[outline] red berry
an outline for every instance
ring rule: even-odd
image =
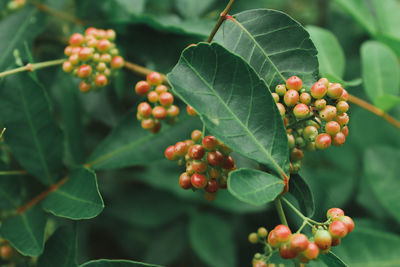
[[[102,39],[98,41],[96,46],[99,51],[104,52],[108,51],[110,49],[111,45],[110,41],[106,39]]]
[[[303,84],[301,79],[297,76],[293,76],[289,78],[286,83],[286,87],[289,89],[293,89],[297,91],[299,91],[302,87]]]
[[[327,92],[327,90],[326,85],[322,82],[315,82],[311,89],[311,95],[316,99],[320,99],[324,97]]]
[[[168,107],[173,104],[174,100],[174,98],[172,94],[168,92],[164,92],[160,94],[159,100],[161,105]]]
[[[80,81],[82,82],[79,85],[79,90],[83,93],[85,93],[89,91],[91,87],[92,86],[84,81]]]
[[[281,243],[287,242],[290,238],[292,233],[291,234],[291,230],[286,226],[284,225],[279,225],[274,228],[274,229],[277,240]]]
[[[309,243],[308,239],[304,234],[296,233],[292,235],[290,239],[290,245],[294,251],[300,252],[303,251],[307,249]]]
[[[342,133],[347,137],[349,133],[349,130],[347,126],[344,126],[342,129]]]
[[[235,166],[235,162],[233,158],[234,157],[228,156],[226,157],[225,157],[222,164],[222,168],[229,170],[232,170]]]
[[[344,211],[342,209],[338,208],[332,208],[328,210],[326,215],[328,219],[332,219],[334,221],[338,220],[340,217],[344,216]]]
[[[298,252],[293,249],[289,244],[285,243],[286,244],[281,245],[280,249],[279,247],[279,252],[280,256],[284,259],[291,259],[297,257],[298,253]]]
[[[310,104],[312,99],[311,100],[311,95],[309,93],[303,92],[305,93],[301,93],[300,96],[300,102],[304,104],[308,105]]]
[[[84,39],[83,35],[78,33],[74,33],[70,38],[69,41],[70,45],[75,46],[79,46],[83,43]]]
[[[175,144],[175,155],[179,156],[183,156],[187,153],[188,149],[188,147],[186,143],[181,141]]]
[[[276,103],[278,110],[281,116],[284,116],[286,112],[284,105],[281,103]]]
[[[340,132],[338,133],[332,137],[332,144],[335,146],[341,146],[345,143],[346,137],[342,132]]]
[[[191,106],[187,105],[187,109],[186,107],[188,115],[193,116],[197,116],[197,113]]]
[[[156,72],[151,72],[147,75],[146,79],[150,85],[160,85],[162,82],[162,77],[160,73]]]
[[[171,145],[167,147],[164,153],[165,157],[169,160],[174,160],[176,159],[175,150],[175,146]]]
[[[348,113],[345,113],[337,115],[335,119],[342,127],[346,126],[349,122],[349,118],[347,114]]]
[[[331,136],[328,134],[322,133],[324,134],[320,134],[316,137],[315,144],[318,149],[324,149],[328,148],[331,144]]]
[[[329,231],[331,235],[333,238],[337,238],[339,239],[345,237],[347,234],[347,225],[341,221],[333,221],[329,226]]]
[[[322,250],[328,250],[331,246],[332,241],[332,237],[330,233],[326,230],[320,229],[318,230],[317,230],[314,236],[314,243]]]
[[[206,187],[207,183],[207,177],[201,174],[196,173],[191,176],[191,181],[192,185],[196,188],[202,188]]]
[[[213,166],[217,166],[219,165],[223,162],[224,158],[223,154],[219,151],[212,151],[207,153],[207,160],[209,164]]]
[[[111,61],[111,68],[116,69],[123,67],[125,63],[123,58],[120,56],[114,56]]]
[[[202,136],[202,132],[199,130],[194,130],[191,134],[191,139],[196,142],[200,140],[201,140]]]
[[[208,135],[203,138],[202,143],[204,148],[209,150],[213,150],[217,147],[218,143],[218,141],[214,136]]]
[[[353,231],[355,224],[354,226],[354,221],[348,216],[341,216],[343,217],[339,217],[339,221],[343,222],[346,225],[347,229],[347,233],[351,233]]]
[[[206,192],[213,193],[217,192],[219,188],[218,182],[216,180],[212,179],[210,179],[209,181],[208,179],[207,186],[205,188]]]
[[[309,242],[307,248],[303,253],[303,254],[308,260],[312,260],[317,259],[317,258],[319,254],[319,249],[317,245],[313,242]]]
[[[296,105],[293,110],[293,113],[297,119],[303,119],[309,116],[310,111],[309,110],[308,106],[302,103],[300,103]]]
[[[340,132],[340,128],[341,128],[339,124],[335,121],[331,121],[327,123],[326,122],[325,129],[326,133],[328,133],[328,134],[333,136],[334,135],[335,135]]]
[[[191,178],[190,175],[189,175],[185,172],[186,173],[182,173],[179,179],[179,184],[181,188],[186,189],[190,189],[192,186],[191,182]]]
[[[141,125],[143,129],[145,129],[149,130],[153,128],[155,123],[153,119],[149,118],[149,119],[142,120]]]
[[[152,109],[150,105],[146,102],[143,102],[138,105],[138,111],[141,116],[145,118],[147,118],[151,115],[152,111]]]
[[[204,155],[204,148],[200,145],[192,145],[194,146],[190,147],[188,152],[189,156],[193,159],[201,159]]]
[[[272,248],[276,248],[280,246],[280,243],[278,239],[274,230],[272,230],[268,235],[268,242],[271,246]]]
[[[196,160],[192,162],[192,167],[195,172],[199,173],[203,173],[207,170],[207,166],[206,162],[202,161],[198,161]]]
[[[159,132],[161,128],[161,124],[157,119],[154,123],[154,125],[152,129],[151,130],[152,134],[153,132],[154,134]]]
[[[284,96],[284,103],[289,107],[293,106],[297,104],[299,100],[299,93],[295,90],[291,89],[287,91]]]
[[[90,59],[93,55],[93,49],[88,47],[82,47],[79,52],[78,55],[80,60],[85,61]]]
[[[341,96],[343,92],[343,88],[342,88],[341,84],[337,83],[333,83],[328,86],[327,95],[332,98],[335,99],[339,99]]]
[[[83,79],[89,77],[92,72],[92,70],[91,66],[87,65],[83,65],[78,68],[77,77],[78,75],[78,77]]]
[[[172,117],[174,117],[178,116],[180,111],[179,110],[178,106],[174,105],[173,105],[169,107],[167,111],[169,116]]]
[[[326,107],[322,109],[319,113],[319,116],[323,121],[328,122],[334,119],[337,113],[336,107],[335,107],[331,105],[327,105]]]
[[[156,106],[155,108],[154,106],[152,113],[155,118],[161,120],[165,119],[167,116],[167,111],[164,107],[160,106]]]
[[[101,87],[107,85],[108,81],[107,77],[105,75],[101,74],[97,75],[96,74],[95,80],[95,82],[94,80],[96,86]]]
[[[338,246],[340,244],[341,240],[340,238],[333,238],[332,240],[332,244],[330,245],[334,246]]]
[[[161,84],[161,85],[156,86],[155,91],[156,93],[160,95],[164,92],[167,92],[168,90],[168,88],[164,85]]]

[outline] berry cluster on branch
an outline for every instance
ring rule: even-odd
[[[79,90],[85,93],[93,89],[95,90],[102,87],[106,86],[109,82],[114,70],[124,67],[124,59],[119,54],[119,52],[114,42],[116,35],[115,31],[111,29],[105,30],[91,27],[86,29],[85,34],[75,33],[69,38],[69,44],[64,51],[65,55],[69,57],[63,64],[63,70],[76,76],[82,79],[81,83],[79,85]]]
[[[216,200],[218,189],[226,189],[229,172],[236,169],[235,161],[230,155],[231,151],[228,147],[213,136],[209,135],[203,138],[202,132],[198,130],[194,130],[191,135],[191,139],[178,142],[174,145],[169,146],[165,151],[165,157],[169,160],[177,160],[179,165],[186,165],[186,171],[182,173],[179,179],[179,185],[184,189],[190,189],[195,190],[200,189],[204,189],[205,193],[205,198],[210,201]]]
[[[275,90],[272,94],[283,120],[287,131],[288,142],[290,150],[290,169],[291,173],[297,173],[300,169],[302,160],[304,156],[304,150],[311,151],[327,149],[330,145],[339,146],[343,145],[349,132],[347,125],[349,121],[349,117],[347,113],[349,106],[347,102],[348,98],[348,92],[338,83],[330,83],[325,77],[313,84],[309,93],[304,89],[302,80],[296,76],[292,76],[287,80],[286,84],[280,84],[276,86]]]

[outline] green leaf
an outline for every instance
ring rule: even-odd
[[[22,186],[19,180],[19,179],[14,176],[1,176],[0,179],[0,209],[16,209],[20,206],[21,202],[21,198]]]
[[[240,200],[253,205],[263,205],[274,200],[283,190],[284,186],[282,180],[273,175],[262,171],[251,169],[247,169],[243,168],[234,171],[229,174],[228,185],[229,192],[233,194],[237,198]]]
[[[27,73],[22,73],[7,77],[1,87],[0,94],[0,123],[6,127],[5,141],[13,154],[24,168],[41,182],[47,185],[53,184],[58,179],[58,173],[62,165],[63,149],[63,134],[51,116],[49,104],[46,94],[41,86]]]
[[[383,94],[385,95],[379,96],[379,97],[375,99],[375,104],[383,110],[385,111],[389,111],[390,110],[396,106],[400,105],[400,96],[398,96]]]
[[[270,92],[264,81],[260,79],[251,67],[241,58],[233,54],[217,43],[208,44],[202,43],[184,50],[178,63],[168,75],[169,80],[173,87],[174,92],[195,109],[200,116],[210,132],[236,152],[256,161],[267,165],[276,175],[281,176],[283,172],[288,172],[288,146],[286,132],[283,125],[283,121]]]
[[[301,25],[286,14],[278,11],[266,9],[257,9],[243,12],[233,16],[237,23],[231,20],[225,20],[215,39],[221,43],[229,50],[243,57],[266,82],[269,87],[274,86],[280,83],[284,83],[286,79],[293,75],[296,75],[302,78],[305,84],[310,84],[314,82],[318,73],[318,68],[317,51],[307,32]]]
[[[320,260],[321,260],[325,263],[327,267],[347,267],[348,265],[346,264],[337,256],[331,251],[327,254],[320,254],[319,256]]]
[[[95,173],[87,168],[82,167],[72,171],[67,181],[56,190],[49,194],[42,203],[43,209],[57,216],[76,220],[85,219],[89,219],[95,217],[102,212],[104,205],[98,187]]]
[[[362,45],[361,50],[362,72],[362,76],[366,92],[369,98],[377,105],[377,99],[385,95],[396,95],[399,93],[400,85],[400,69],[398,64],[396,55],[387,46],[375,41],[367,41]]]
[[[199,213],[192,217],[189,228],[189,236],[192,248],[201,259],[210,266],[215,267],[227,267],[225,266],[233,267],[237,266],[236,250],[235,243],[233,239],[233,232],[230,224],[229,224],[220,217],[210,213]]]
[[[132,261],[124,260],[111,260],[101,259],[99,260],[94,260],[80,265],[80,267],[162,267],[162,266]]]
[[[44,234],[46,222],[46,216],[42,210],[39,206],[34,206],[24,212],[4,221],[3,222],[0,228],[0,233],[1,237],[9,241],[12,246],[19,251],[22,255],[27,256],[36,256],[40,255],[43,251],[44,243]]]
[[[139,14],[143,12],[145,8],[146,0],[113,0],[121,7],[119,8],[123,9],[132,14]]]
[[[24,42],[31,43],[37,35],[41,32],[44,27],[44,22],[39,10],[36,7],[28,5],[22,9],[8,16],[4,19],[0,21],[0,40],[4,40],[0,44],[0,65],[0,71],[4,71],[9,66],[14,65],[15,60],[13,54],[15,50],[18,50],[21,57],[26,58],[24,47]]]
[[[322,76],[324,76],[327,74],[333,75],[337,77],[342,78],[345,70],[345,58],[343,50],[340,45],[336,37],[329,31],[325,29],[319,27],[313,26],[307,26],[307,29],[315,46],[318,51],[319,70]]]
[[[315,206],[314,199],[312,192],[309,186],[306,182],[301,176],[297,174],[298,175],[291,175],[291,177],[289,183],[289,192],[295,197],[298,202],[300,207],[303,211],[305,215],[311,218],[313,215],[315,210]]]
[[[57,229],[55,233],[49,238],[45,245],[45,249],[43,254],[39,257],[38,261],[37,266],[44,267],[52,267],[56,266],[61,267],[78,267],[77,258],[77,238],[76,227],[63,226]]]
[[[381,204],[386,208],[388,212],[400,222],[400,196],[398,193],[398,189],[400,186],[400,182],[398,172],[398,165],[400,161],[400,153],[399,149],[387,147],[374,147],[366,151],[364,158],[364,173],[370,187],[373,191]]]
[[[154,161],[165,158],[164,151],[169,145],[174,144],[178,141],[186,139],[190,136],[190,131],[200,126],[197,120],[186,116],[182,116],[177,124],[170,126],[163,124],[161,131],[157,134],[153,134],[142,128],[136,117],[137,110],[135,106],[121,121],[113,130],[109,136],[103,141],[100,144],[91,155],[89,159],[89,163],[92,168],[96,170],[103,170],[116,169],[131,166],[148,164]]]
[[[383,1],[379,0],[372,0],[373,6],[373,13],[375,17],[375,22],[380,33],[386,36],[396,37],[400,41],[400,28],[397,26],[400,25],[400,16],[395,16],[387,15],[396,12],[400,12],[400,3],[396,0],[387,0]]]
[[[180,14],[184,17],[188,19],[198,18],[202,15],[203,15],[205,11],[211,7],[215,2],[215,0],[204,0],[200,1],[196,0],[175,0],[175,5]]]

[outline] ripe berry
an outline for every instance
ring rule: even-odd
[[[283,96],[286,92],[287,91],[285,86],[284,84],[280,84],[276,86],[275,91],[278,95]]]
[[[324,99],[319,99],[315,101],[315,106],[317,110],[321,110],[325,108],[327,103],[326,104],[326,100]]]
[[[340,132],[338,133],[332,137],[332,144],[335,146],[341,146],[345,143],[346,137],[342,132]]]
[[[155,91],[156,93],[160,95],[164,92],[167,92],[168,90],[168,88],[164,85],[161,84],[161,85],[156,86]]]
[[[327,123],[326,122],[325,129],[326,133],[327,133],[332,136],[335,135],[340,132],[340,128],[341,128],[339,124],[335,121],[331,121]]]
[[[143,129],[145,129],[149,130],[153,128],[154,126],[154,120],[150,118],[148,119],[142,120],[141,125]]]
[[[207,153],[207,160],[209,164],[213,166],[217,166],[219,165],[223,162],[224,158],[223,154],[219,151],[212,151]]]
[[[63,71],[67,72],[71,72],[73,70],[73,66],[70,61],[65,61],[63,64],[62,69],[63,67]]]
[[[104,52],[108,51],[110,48],[111,44],[109,40],[105,39],[102,39],[98,41],[96,46],[99,51]]]
[[[300,96],[300,102],[304,104],[308,105],[310,104],[312,99],[311,100],[311,95],[309,93],[303,92],[305,93],[301,93]]]
[[[342,127],[346,126],[349,122],[349,118],[347,114],[348,113],[345,113],[337,115],[335,119]]]
[[[279,101],[279,95],[276,93],[272,93],[272,96],[275,102],[278,103]]]
[[[272,248],[276,248],[280,246],[280,243],[276,235],[276,233],[273,229],[268,235],[268,239],[267,239],[269,244],[270,244]]]
[[[196,160],[192,162],[192,166],[194,171],[198,173],[202,173],[206,171],[207,170],[207,166],[206,162],[202,161],[198,161]]]
[[[346,101],[348,100],[348,94],[347,90],[343,89],[342,95],[340,96],[339,100]]]
[[[332,140],[330,135],[328,134],[322,133],[324,134],[319,134],[315,140],[315,146],[319,149],[324,149],[328,148],[331,144]]]
[[[190,106],[188,104],[186,109],[188,114],[188,115],[193,116],[197,116],[197,112]]]
[[[95,82],[94,80],[96,86],[101,87],[107,85],[108,81],[107,77],[103,74],[98,74],[100,75],[96,75],[95,80]]]
[[[111,55],[109,54],[102,54],[100,57],[100,61],[107,63],[110,63],[112,58],[111,59]]]
[[[76,33],[75,33],[70,37],[69,41],[70,45],[75,46],[79,46],[84,42],[84,38],[82,34]]]
[[[151,115],[152,111],[152,109],[150,105],[146,102],[143,102],[138,105],[138,111],[141,116],[145,118],[147,118]]]
[[[262,238],[266,238],[268,234],[268,233],[267,229],[263,227],[259,227],[257,231],[258,236]]]
[[[154,106],[152,113],[155,118],[161,120],[165,119],[167,116],[167,111],[164,107],[160,106],[156,106],[155,108]]]
[[[292,234],[290,229],[287,226],[283,225],[279,225],[275,227],[274,230],[277,240],[281,243],[287,242],[290,238],[291,234]]]
[[[311,260],[316,259],[318,257],[319,253],[319,249],[317,245],[313,242],[309,242],[307,248],[303,253],[306,259]]]
[[[316,138],[318,134],[318,129],[314,126],[306,126],[304,129],[302,134],[305,140],[310,141],[314,141]]]
[[[79,52],[78,55],[80,60],[85,61],[90,59],[93,55],[93,49],[88,47],[82,47]]]
[[[338,208],[332,208],[328,210],[326,215],[327,217],[327,219],[332,219],[334,221],[338,220],[340,217],[344,216],[344,211],[342,209]]]
[[[296,233],[292,235],[290,239],[290,245],[294,251],[300,252],[306,250],[309,242],[307,237],[304,234]]]
[[[191,181],[192,185],[196,188],[202,188],[206,187],[207,183],[207,177],[201,174],[196,173],[191,176]]]
[[[323,121],[328,122],[334,119],[337,113],[336,107],[335,107],[331,105],[327,105],[326,107],[319,112],[319,116]]]
[[[188,147],[186,143],[181,141],[179,142],[177,142],[174,147],[175,151],[174,149],[175,152],[174,152],[176,156],[183,156],[187,153],[188,149]]]
[[[293,106],[297,104],[299,100],[299,93],[295,90],[291,89],[287,91],[284,96],[284,103],[289,107]]]
[[[316,99],[320,99],[324,97],[327,92],[327,90],[326,85],[322,82],[317,82],[315,83],[314,83],[311,89],[311,95]]]
[[[284,116],[286,111],[284,105],[280,103],[276,103],[277,105],[277,107],[281,116]]]
[[[97,31],[97,29],[93,27],[90,27],[86,29],[85,34],[86,35],[96,35]]]
[[[222,164],[222,168],[229,170],[233,169],[235,167],[235,163],[233,157],[229,156],[225,157]]]
[[[204,155],[204,148],[200,145],[192,145],[194,146],[190,147],[188,152],[189,156],[193,159],[201,159]]]
[[[156,72],[151,72],[147,75],[146,79],[149,83],[151,85],[158,85],[162,83],[162,77],[160,73]]]
[[[213,150],[217,147],[218,143],[218,141],[214,136],[208,135],[203,138],[202,143],[204,148],[209,150]]]
[[[347,137],[349,133],[348,127],[346,126],[343,127],[341,132]]]
[[[302,119],[307,118],[310,112],[308,106],[302,103],[300,103],[296,105],[293,110],[293,113],[297,119]]]
[[[249,242],[253,244],[256,244],[258,241],[258,235],[255,233],[250,233],[248,237]]]
[[[333,83],[328,86],[327,95],[332,98],[335,99],[339,99],[341,96],[343,92],[343,88],[342,88],[341,84],[337,83]]]
[[[332,241],[332,237],[330,233],[326,230],[320,229],[318,229],[315,234],[314,237],[314,243],[322,250],[326,250],[330,248],[331,246]]]
[[[164,153],[165,157],[169,160],[174,160],[176,159],[175,150],[175,146],[171,145],[167,147]]]
[[[346,225],[347,229],[347,233],[351,233],[353,231],[354,227],[354,221],[348,216],[342,216],[341,218],[340,216],[338,220],[342,222]]]
[[[219,187],[218,182],[216,180],[212,179],[210,179],[209,181],[208,179],[207,186],[205,188],[206,192],[211,193],[216,193],[218,191]]]
[[[333,221],[329,226],[329,231],[331,235],[333,238],[337,238],[339,239],[345,237],[347,234],[347,225],[341,221]]]
[[[169,107],[167,111],[168,115],[168,116],[173,117],[177,117],[179,114],[179,110],[178,106],[174,105],[173,105]]]
[[[279,248],[279,252],[280,256],[284,259],[291,259],[297,257],[298,253],[298,252],[293,249],[289,244],[285,243]]]
[[[14,252],[12,248],[8,245],[2,245],[0,248],[0,256],[3,260],[7,260],[11,258],[13,256]]]
[[[110,65],[111,63],[111,68],[116,69],[123,67],[125,63],[123,58],[120,56],[114,56],[112,59]]]
[[[296,161],[301,160],[304,156],[304,152],[300,149],[295,147],[295,148],[292,149],[290,153],[290,159],[294,161]]]
[[[173,104],[174,100],[174,98],[172,94],[168,92],[164,92],[160,94],[159,100],[161,105],[168,107]]]
[[[192,186],[191,182],[191,178],[190,175],[189,175],[185,172],[186,173],[182,173],[179,179],[179,184],[181,188],[186,189],[190,189]]]
[[[336,105],[337,111],[339,114],[347,112],[349,108],[349,104],[345,101],[339,101]]]
[[[78,70],[77,74],[79,78],[85,78],[89,77],[92,72],[92,70],[91,66],[87,65],[81,65],[78,69]]]
[[[302,87],[303,84],[301,79],[297,76],[293,76],[289,78],[286,83],[286,87],[289,89],[293,89],[297,91],[299,91]]]
[[[202,132],[199,130],[194,130],[191,134],[191,136],[192,140],[196,142],[200,140],[202,137]]]
[[[323,77],[324,78],[321,78],[317,81],[320,82],[326,86],[326,88],[329,84],[329,82],[327,78]]]

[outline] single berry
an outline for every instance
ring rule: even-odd
[[[110,41],[106,39],[102,39],[98,41],[96,46],[99,51],[102,52],[106,52],[110,49],[111,45]]]
[[[316,99],[320,99],[324,97],[327,92],[327,89],[325,84],[321,82],[317,82],[315,83],[314,83],[311,89],[311,95]]]
[[[268,234],[268,233],[267,229],[263,227],[259,227],[257,231],[258,236],[262,238],[266,238]]]
[[[284,103],[287,105],[285,106],[291,107],[297,104],[299,100],[299,93],[295,90],[291,89],[287,91],[284,96]]]
[[[191,139],[195,142],[199,141],[200,139],[201,141],[202,136],[202,132],[199,130],[194,130],[191,134]]]
[[[342,95],[340,96],[339,100],[346,101],[348,100],[348,94],[347,90],[343,89]]]
[[[96,67],[96,70],[100,72],[104,72],[107,68],[107,64],[103,62],[99,62]]]
[[[330,85],[329,84],[329,82],[327,78],[323,77],[324,78],[321,78],[317,81],[320,82],[326,86]]]
[[[306,126],[304,129],[302,134],[304,139],[308,141],[314,141],[318,135],[318,129],[314,126]]]
[[[349,108],[349,104],[345,101],[339,101],[336,105],[337,111],[339,114],[347,112]]]
[[[97,29],[93,27],[90,27],[86,29],[85,34],[85,35],[89,36],[91,35],[95,36],[97,32]]]
[[[73,66],[70,61],[66,61],[64,62],[62,67],[64,72],[71,72],[73,70]]]
[[[67,56],[69,56],[73,53],[72,52],[73,47],[71,46],[66,46],[64,50],[64,54]]]
[[[307,249],[309,243],[308,239],[304,234],[296,233],[290,237],[290,244],[291,248],[297,252],[299,252],[303,251]]]
[[[300,103],[296,105],[293,110],[293,113],[297,119],[303,119],[309,116],[310,111],[307,105],[303,104],[304,103]]]
[[[92,69],[90,65],[81,65],[78,69],[77,75],[78,77],[83,79],[89,77],[91,75],[92,71]]]
[[[206,176],[202,175],[203,174],[194,173],[191,177],[191,181],[192,185],[196,188],[203,188],[207,186],[207,180]]]
[[[164,152],[165,157],[169,160],[174,160],[176,159],[175,150],[175,146],[171,145],[169,146],[168,146]]]
[[[174,147],[175,149],[175,155],[178,156],[183,156],[187,153],[188,149],[188,147],[186,143],[186,142],[179,141],[181,142],[177,142]]]
[[[107,77],[103,74],[98,74],[97,76],[96,74],[95,80],[95,82],[94,80],[96,86],[101,87],[107,85],[108,81]]]
[[[204,148],[210,150],[215,150],[218,144],[218,140],[213,136],[209,135],[203,138],[202,143]]]
[[[284,105],[280,103],[276,103],[277,105],[278,110],[281,116],[284,116],[286,112]]]
[[[203,157],[205,152],[203,147],[200,145],[192,145],[194,146],[190,147],[188,152],[189,156],[193,159],[197,159],[197,160],[202,158]]]
[[[70,45],[75,46],[79,46],[84,42],[84,38],[82,34],[76,33],[75,33],[70,37],[69,41]]]
[[[279,101],[279,95],[276,93],[272,93],[272,96],[275,102],[278,103]]]
[[[284,84],[280,84],[276,86],[275,91],[279,96],[284,96],[284,95],[286,92],[287,91],[285,86]]]
[[[86,81],[81,81],[79,85],[79,89],[82,93],[86,93],[87,92],[91,89],[91,85],[85,82]]]
[[[331,144],[331,136],[328,134],[323,133],[321,134],[320,134],[316,137],[315,144],[317,148],[322,150],[328,148]]]
[[[178,106],[174,105],[171,105],[168,109],[167,111],[168,115],[168,116],[172,117],[176,117],[178,116],[180,111],[179,110]]]
[[[198,173],[203,173],[207,170],[208,164],[207,166],[206,162],[202,161],[194,160],[192,163],[193,170]]]
[[[123,67],[125,63],[123,58],[120,56],[114,56],[112,59],[110,65],[111,63],[111,68],[116,69]]]
[[[162,93],[161,93],[159,98],[160,104],[166,107],[168,107],[173,104],[174,100],[174,98],[172,94],[168,92],[164,92]]]
[[[311,100],[311,95],[309,93],[303,92],[305,93],[301,93],[300,96],[300,102],[304,104],[308,105],[310,104],[312,99]]]
[[[332,136],[335,135],[340,132],[341,127],[340,127],[339,123],[338,123],[335,121],[331,121],[327,123],[326,122],[325,129],[326,133]]]
[[[279,242],[282,243],[287,242],[290,238],[291,234],[292,234],[290,229],[286,226],[281,224],[281,225],[276,226],[274,229],[275,234]]]
[[[115,40],[116,36],[116,34],[114,30],[110,29],[109,28],[106,32],[106,38],[112,41]]]
[[[186,109],[188,114],[188,115],[193,116],[197,116],[197,112],[190,106],[188,104]]]
[[[349,133],[349,131],[348,126],[345,126],[343,127],[341,132],[347,137]]]
[[[209,181],[208,179],[207,186],[205,188],[206,192],[211,193],[216,193],[218,191],[219,187],[218,182],[216,180],[212,179],[210,179]]]
[[[340,238],[338,239],[345,237],[347,234],[347,225],[341,221],[333,221],[329,226],[329,231],[332,237],[335,238]]]
[[[168,88],[164,85],[161,84],[161,85],[156,86],[155,91],[157,94],[161,95],[163,93],[168,91]]]
[[[252,263],[252,267],[276,267],[275,264],[271,264],[267,265],[267,263],[265,261],[261,260],[253,260]]]
[[[289,78],[286,83],[286,87],[289,89],[293,89],[297,91],[299,91],[302,87],[303,83],[301,79],[297,76],[293,76]]]
[[[294,148],[296,143],[295,144],[295,139],[293,135],[291,134],[287,134],[288,140],[289,149],[290,148]]]
[[[315,142],[308,142],[305,147],[306,150],[309,151],[315,151],[316,149]]]
[[[81,48],[78,54],[79,58],[81,61],[85,61],[91,59],[93,55],[93,49],[88,47],[85,47]]]
[[[138,111],[141,116],[145,118],[151,117],[150,116],[152,113],[152,109],[150,105],[146,102],[143,102],[138,105]]]
[[[256,244],[258,241],[258,237],[257,233],[253,233],[255,232],[251,233],[250,233],[248,237],[248,241],[253,244]]]
[[[343,88],[342,88],[341,84],[337,83],[333,83],[328,86],[327,95],[331,98],[335,99],[339,99],[341,96],[343,92]]]
[[[346,137],[342,132],[340,132],[338,133],[332,137],[332,144],[335,146],[341,146],[345,143]]]
[[[295,147],[295,148],[292,149],[290,153],[290,158],[292,161],[296,161],[301,160],[304,156],[304,154],[303,150],[300,149]]]
[[[149,130],[153,128],[155,123],[153,119],[149,118],[150,119],[146,119],[142,120],[141,125],[143,129],[145,129]]]
[[[147,75],[146,79],[149,83],[151,85],[160,85],[162,82],[162,77],[160,73],[156,72],[151,72]]]
[[[219,151],[212,151],[207,153],[207,160],[209,164],[213,166],[217,166],[223,163],[224,158],[223,154]]]
[[[349,117],[347,113],[344,113],[337,115],[335,119],[342,127],[346,126],[349,122]]]
[[[270,245],[272,248],[276,248],[279,247],[281,242],[278,239],[276,235],[276,233],[273,229],[268,235],[268,239],[267,240]]]
[[[340,217],[344,216],[344,211],[342,209],[338,208],[332,208],[328,210],[326,215],[327,217],[327,219],[332,219],[334,221],[338,220]]]
[[[112,59],[110,54],[102,54],[100,57],[100,61],[107,63],[110,63]]]
[[[314,106],[315,104],[315,108],[318,110],[321,110],[325,108],[327,104],[326,100],[324,99],[318,99],[317,101],[316,99]]]
[[[354,221],[348,216],[340,216],[338,220],[342,222],[346,225],[347,229],[347,233],[351,233],[353,231],[355,224],[354,226]]]
[[[189,175],[185,172],[186,173],[182,173],[179,179],[179,184],[181,188],[186,189],[190,189],[192,186],[191,182],[191,178],[190,175]]]
[[[315,234],[314,237],[314,243],[322,250],[326,250],[330,248],[331,246],[332,241],[332,237],[330,233],[326,230],[320,229],[318,229]]]
[[[8,245],[2,245],[0,248],[0,258],[4,259],[2,260],[7,260],[11,258],[13,256],[14,252],[12,248]]]
[[[323,121],[328,122],[332,120],[336,117],[337,112],[336,107],[335,107],[331,105],[327,105],[326,107],[319,112],[319,116]]]
[[[194,141],[189,139],[188,139],[184,141],[188,148],[192,146],[193,144],[194,146]]]
[[[157,106],[153,108],[152,114],[154,117],[155,118],[161,120],[165,119],[167,116],[167,111],[164,107],[160,106]]]
[[[317,245],[313,242],[309,242],[307,248],[303,253],[303,254],[308,260],[312,260],[317,259],[317,258],[319,254],[319,249]]]
[[[279,249],[279,253],[282,258],[285,259],[291,259],[297,257],[298,253],[298,252],[293,249],[289,244],[285,243],[286,244],[281,245]]]
[[[234,157],[228,156],[226,157],[225,157],[222,164],[222,168],[223,168],[227,170],[232,170],[235,166],[235,162],[233,158]]]

